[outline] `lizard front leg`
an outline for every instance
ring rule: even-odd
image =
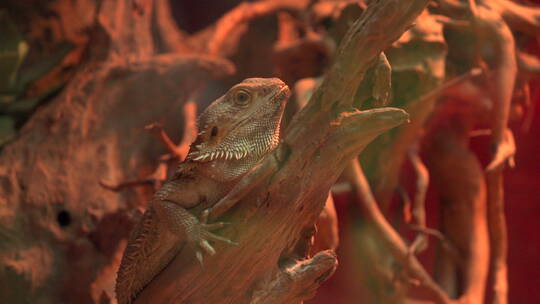
[[[180,237],[179,241],[185,240],[190,248],[195,252],[195,256],[202,265],[203,261],[203,255],[201,249],[210,255],[215,255],[215,250],[209,242],[211,240],[221,241],[230,244],[236,244],[228,239],[217,235],[211,232],[217,229],[224,227],[227,223],[219,222],[209,224],[199,221],[199,219],[181,206],[171,201],[155,199],[152,203],[158,217],[160,223],[163,228]]]
[[[278,160],[275,155],[270,155],[269,157],[246,173],[234,187],[222,198],[213,206],[203,211],[202,216],[202,221],[205,222],[209,219],[214,220],[233,207],[252,190],[278,169]]]

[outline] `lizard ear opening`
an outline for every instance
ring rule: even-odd
[[[213,128],[212,126],[211,133],[211,137],[213,137],[217,136],[218,132],[218,128],[214,126]]]

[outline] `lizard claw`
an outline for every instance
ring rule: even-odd
[[[232,223],[226,222],[215,222],[217,223],[207,224],[202,224],[205,229],[209,231],[211,231],[219,229],[231,224]]]
[[[212,233],[211,232],[207,232],[206,236],[210,239],[217,240],[215,241],[220,241],[228,244],[237,246],[239,245],[238,243],[228,239]]]
[[[201,251],[197,250],[195,253],[195,255],[202,269],[204,269],[203,255]]]
[[[213,246],[209,243],[208,239],[220,241],[233,245],[238,245],[237,243],[232,241],[228,239],[214,234],[204,229],[203,235],[199,241],[197,242],[196,247],[201,248],[195,250],[195,256],[199,263],[202,269],[204,269],[204,260],[203,256],[204,256],[202,251],[206,252],[208,255],[212,256],[216,254],[216,251]]]
[[[195,249],[195,256],[199,262],[199,263],[204,270],[203,257],[204,256],[203,252],[211,256],[215,255],[216,251],[209,241],[211,240],[223,242],[232,245],[238,246],[239,244],[226,238],[210,232],[222,228],[231,224],[227,222],[218,222],[207,224],[207,218],[208,212],[204,211],[201,215],[201,219],[200,219],[196,229],[190,233],[192,237],[188,237],[189,243],[191,243],[191,247]]]
[[[206,239],[204,239],[199,242],[199,246],[202,248],[211,256],[215,255],[216,253],[215,249],[214,249]]]
[[[210,210],[211,209],[207,209],[205,210],[201,213],[201,217],[200,222],[204,224],[206,224],[208,221]]]

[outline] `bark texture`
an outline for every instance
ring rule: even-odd
[[[523,130],[530,128],[534,110],[534,79],[540,76],[540,61],[528,51],[540,32],[540,8],[506,0],[441,0],[425,9],[427,0],[308,0],[210,1],[206,8],[191,1],[159,0],[0,0],[0,38],[0,65],[0,86],[0,301],[10,303],[115,303],[113,288],[119,261],[128,234],[152,195],[186,154],[198,127],[194,123],[198,109],[246,77],[280,77],[291,87],[298,103],[289,102],[282,128],[283,142],[260,166],[241,181],[242,189],[225,197],[234,209],[215,209],[210,219],[233,223],[218,233],[240,243],[238,247],[216,244],[217,256],[205,257],[204,271],[190,254],[183,252],[141,293],[136,303],[299,303],[311,297],[337,267],[336,247],[350,277],[325,285],[335,289],[325,302],[350,303],[346,289],[372,294],[371,303],[412,303],[420,298],[435,303],[508,303],[510,271],[505,260],[524,253],[508,240],[503,186],[506,167],[512,167],[516,144],[508,122],[524,116]],[[340,188],[352,190],[346,203],[342,194],[328,192],[343,170]],[[412,123],[387,131],[408,119],[403,110],[377,107],[388,104],[406,110]],[[435,252],[433,272],[420,254]],[[489,135],[484,147],[476,148],[474,137]]]
[[[164,121],[166,130],[173,130],[181,125],[182,106],[194,89],[209,79],[230,74],[233,66],[225,60],[207,56],[171,54],[155,55],[151,25],[152,1],[104,1],[94,16],[97,20],[89,39],[93,41],[92,47],[86,47],[86,60],[59,95],[37,111],[22,129],[15,141],[4,147],[0,159],[0,177],[2,184],[0,191],[0,263],[5,266],[0,269],[0,293],[5,303],[105,303],[114,298],[113,288],[116,270],[124,244],[124,240],[132,226],[136,209],[146,203],[144,193],[140,191],[114,193],[100,186],[98,182],[104,179],[113,181],[139,177],[150,170],[148,160],[157,158],[161,150],[152,136],[144,131],[144,126],[155,121]]]

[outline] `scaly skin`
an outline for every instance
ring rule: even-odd
[[[116,293],[119,304],[130,304],[140,291],[175,257],[182,248],[193,250],[198,260],[202,263],[202,250],[212,255],[216,252],[208,240],[232,242],[210,232],[224,226],[223,222],[208,224],[186,209],[201,211],[211,207],[235,187],[242,176],[248,172],[261,161],[263,157],[277,146],[279,139],[279,127],[285,106],[290,93],[288,87],[279,79],[250,78],[234,86],[224,95],[212,103],[201,115],[198,120],[200,132],[195,142],[191,145],[189,154],[184,162],[180,164],[175,174],[155,195],[143,217],[133,231],[121,262],[116,283]]]

